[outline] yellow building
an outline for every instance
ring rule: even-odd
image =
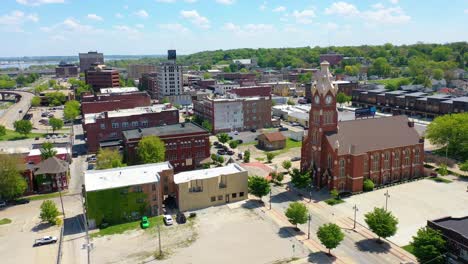
[[[176,189],[179,211],[185,211],[204,208],[211,206],[224,204],[226,203],[239,201],[247,199],[248,189],[248,172],[237,164],[229,164],[228,166],[199,170],[182,172],[174,175],[174,182],[176,185]]]
[[[280,81],[282,82],[271,82],[263,83],[259,84],[262,85],[271,86],[272,90],[272,94],[274,94],[280,96],[290,96],[294,95],[295,89],[296,86],[293,83],[285,81]]]

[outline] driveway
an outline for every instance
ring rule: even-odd
[[[388,190],[390,197],[388,200],[388,208],[399,220],[397,235],[388,239],[401,246],[408,245],[419,228],[426,226],[427,220],[432,220],[448,216],[460,217],[468,215],[468,208],[467,181],[462,181],[452,176],[453,183],[439,183],[426,179],[416,181],[353,196],[346,199],[346,203],[333,206],[349,217],[353,217],[353,212],[352,207],[356,204],[359,209],[357,216],[357,222],[365,225],[364,218],[364,214],[373,210],[374,207],[385,207],[385,198],[384,193]]]

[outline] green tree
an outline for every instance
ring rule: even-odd
[[[282,167],[288,171],[289,173],[289,169],[290,169],[292,165],[291,161],[287,160],[286,160],[282,162]]]
[[[151,136],[146,136],[142,138],[138,144],[137,150],[137,154],[140,162],[144,164],[149,163],[156,163],[161,162],[165,160],[165,151],[166,151],[164,142],[158,137],[153,135]]]
[[[41,98],[37,96],[34,96],[31,101],[31,106],[33,107],[37,107],[41,105]]]
[[[288,98],[287,104],[290,105],[295,105],[296,104],[293,100],[289,99]]]
[[[213,78],[212,77],[211,73],[207,72],[206,72],[204,73],[203,74],[203,78],[204,80],[209,79]]]
[[[244,73],[248,73],[249,71],[245,68],[243,68],[239,70],[239,72]]]
[[[25,135],[23,136],[27,136],[31,131],[33,127],[31,122],[28,120],[18,120],[14,122],[14,127],[16,132]]]
[[[220,142],[224,144],[225,143],[229,141],[229,135],[225,133],[219,133],[217,136],[217,137],[219,141]]]
[[[202,124],[201,124],[203,128],[209,131],[212,131],[213,128],[211,123],[207,120],[203,120]]]
[[[232,140],[228,142],[230,143],[229,144],[230,148],[234,149],[237,148],[238,144],[238,141],[236,140]]]
[[[335,188],[334,188],[330,191],[330,195],[335,199],[339,199],[339,193],[337,189]]]
[[[299,169],[295,168],[292,170],[291,179],[291,183],[297,188],[304,189],[309,187],[311,182],[310,173],[308,172],[302,173]]]
[[[447,165],[445,164],[440,164],[439,169],[438,167],[438,172],[441,176],[445,176],[449,174],[447,167]]]
[[[53,144],[49,142],[44,142],[46,143],[43,143],[40,150],[41,154],[41,159],[43,160],[47,160],[48,158],[55,157],[57,153],[58,152],[54,149],[54,145]]]
[[[341,108],[343,104],[348,102],[351,101],[351,96],[347,96],[345,93],[341,92],[339,92],[336,97],[337,102],[341,105],[340,106]]]
[[[378,57],[373,63],[371,67],[371,74],[375,74],[376,75],[385,77],[389,76],[391,71],[391,67],[386,58],[382,57]]]
[[[24,160],[18,155],[6,154],[0,154],[0,198],[8,200],[13,199],[23,194],[27,187],[27,184],[22,175],[22,174],[26,168],[24,164]]]
[[[57,106],[62,105],[66,102],[67,98],[65,94],[61,92],[50,92],[52,93],[47,93],[46,96],[48,102],[50,106]]]
[[[165,104],[169,103],[169,99],[168,98],[164,98],[161,100],[161,104]]]
[[[331,249],[333,249],[337,247],[341,242],[344,238],[344,234],[341,229],[338,225],[331,223],[330,223],[320,226],[317,232],[317,236],[321,242],[328,250],[328,254],[331,254]]]
[[[217,155],[217,160],[219,164],[223,164],[225,160],[223,156],[219,155],[218,157]]]
[[[448,154],[451,156],[455,156],[461,160],[468,160],[468,113],[460,113],[458,114],[444,115],[436,118],[428,125],[425,136],[433,145],[444,146],[448,149]]]
[[[468,172],[468,160],[466,160],[466,161],[460,164],[459,165],[459,169],[466,172],[467,170]]]
[[[64,118],[67,120],[73,120],[77,118],[79,116],[80,112],[80,104],[77,100],[66,101],[64,108]]]
[[[40,207],[40,219],[45,222],[47,222],[53,225],[57,224],[57,217],[59,216],[59,212],[56,205],[55,204],[52,200],[47,200],[43,201]]]
[[[260,201],[262,197],[266,195],[270,192],[270,185],[267,179],[264,178],[259,176],[252,176],[248,178],[248,189],[251,194],[258,197],[259,197]]]
[[[433,60],[438,61],[446,61],[450,55],[452,51],[450,48],[442,46],[435,48],[432,51],[432,56]]]
[[[438,80],[442,80],[444,76],[444,71],[441,69],[435,69],[432,71],[432,75],[434,79]]]
[[[446,263],[445,257],[441,256],[446,252],[446,243],[442,235],[439,231],[428,227],[425,227],[418,230],[416,236],[413,236],[413,241],[410,243],[413,247],[413,253],[417,258],[419,263],[428,263],[441,264]]]
[[[378,237],[378,241],[381,242],[381,237],[386,238],[392,236],[396,233],[398,221],[396,217],[394,217],[390,211],[387,211],[382,208],[375,208],[372,212],[365,214],[365,221],[369,227]]]
[[[0,125],[0,137],[1,137],[5,136],[7,131],[5,127],[6,126]]]
[[[298,224],[303,224],[307,222],[308,218],[308,213],[307,209],[305,205],[299,202],[293,202],[291,203],[290,203],[285,213],[285,215],[288,219],[288,221],[297,227]]]
[[[51,78],[48,82],[49,87],[54,87],[57,83],[57,81],[52,79]]]
[[[312,73],[307,73],[305,74],[300,74],[298,77],[298,82],[302,84],[306,84],[311,82],[312,78]]]
[[[124,167],[122,155],[117,151],[119,150],[105,149],[100,149],[98,152],[96,165],[96,169],[100,170],[103,169],[107,169],[120,167]]]
[[[266,154],[266,158],[268,163],[271,163],[273,159],[275,156],[275,154],[271,152],[267,152]]]
[[[62,128],[64,124],[63,120],[56,118],[50,118],[49,120],[49,124],[52,128],[53,133],[55,133],[56,130],[60,130]]]
[[[349,65],[348,65],[344,67],[344,71],[346,75],[355,76],[357,76],[359,72],[359,68],[355,66]]]
[[[250,161],[250,151],[248,150],[247,149],[244,153],[243,159],[244,163],[249,163]]]
[[[363,186],[363,191],[365,192],[372,191],[374,188],[374,184],[372,180],[370,179],[366,179],[365,181],[364,179]]]

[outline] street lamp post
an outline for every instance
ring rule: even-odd
[[[312,194],[313,186],[311,181],[309,191],[309,204],[312,200]]]
[[[353,230],[355,230],[356,226],[356,216],[357,212],[359,209],[358,210],[357,205],[354,205],[353,210],[354,208],[354,219]]]
[[[308,239],[310,239],[310,227],[311,219],[311,215],[309,212],[308,219]]]
[[[390,196],[388,192],[388,189],[384,195],[386,198],[385,207],[385,211],[387,211],[388,202],[388,198],[390,198]]]

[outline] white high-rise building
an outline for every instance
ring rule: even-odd
[[[158,88],[158,96],[160,100],[167,96],[177,96],[182,94],[183,90],[183,69],[182,65],[177,65],[176,60],[175,50],[168,50],[168,62],[162,63],[157,69],[157,76],[158,80],[157,84]]]

